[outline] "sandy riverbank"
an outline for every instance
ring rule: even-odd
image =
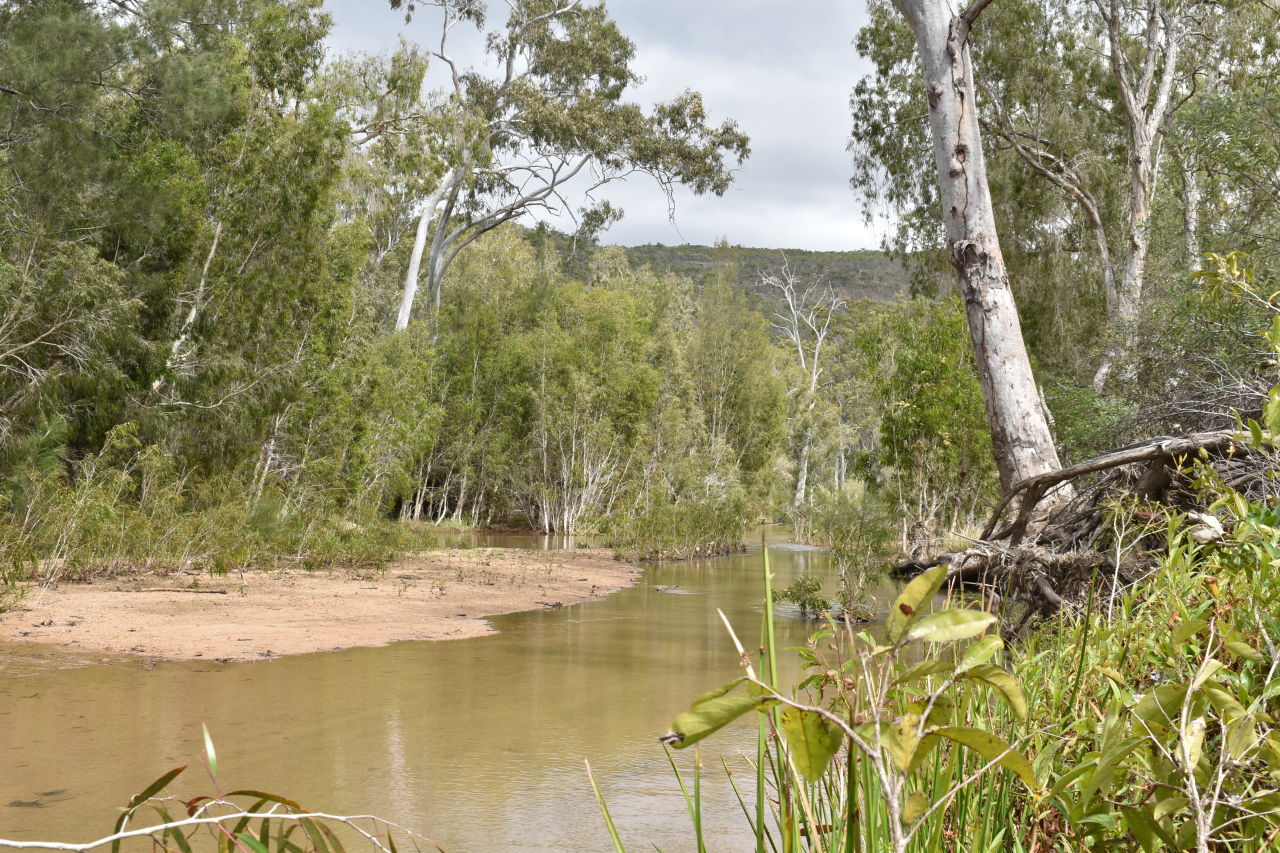
[[[284,570],[225,575],[147,575],[32,590],[16,609],[0,615],[0,641],[57,644],[79,652],[124,652],[155,659],[257,660],[285,655],[412,640],[454,639],[494,633],[486,616],[586,602],[630,586],[641,570],[602,550],[538,551],[517,549],[479,548],[433,551],[407,557],[384,571],[361,572]]]

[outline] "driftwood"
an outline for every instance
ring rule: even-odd
[[[1178,437],[1162,436],[1114,450],[1084,462],[1018,482],[1004,495],[978,540],[967,550],[901,563],[898,572],[909,576],[934,565],[949,564],[952,582],[979,588],[1000,604],[1016,603],[1027,607],[1022,619],[1078,608],[1093,594],[1137,582],[1154,567],[1163,529],[1161,508],[1170,507],[1189,512],[1203,510],[1199,496],[1190,486],[1196,459],[1209,463],[1224,484],[1251,497],[1274,493],[1280,460],[1273,450],[1260,450],[1244,440],[1238,431],[1221,430]],[[1104,546],[1116,502],[1131,502],[1133,522],[1150,524],[1149,532],[1137,531],[1135,547],[1121,549]],[[1048,513],[1040,511],[1043,499],[1068,482],[1075,495]]]

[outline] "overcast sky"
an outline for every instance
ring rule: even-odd
[[[636,46],[635,69],[645,80],[625,97],[647,106],[690,88],[700,91],[714,122],[733,117],[750,137],[752,154],[723,198],[677,193],[675,225],[670,222],[665,197],[649,177],[633,178],[602,193],[626,214],[604,237],[604,241],[630,245],[644,243],[710,243],[722,236],[742,246],[836,250],[878,247],[880,231],[865,224],[859,201],[848,187],[849,91],[866,66],[851,45],[867,14],[862,0],[810,0],[800,3],[771,0],[611,0],[609,11]],[[330,40],[333,51],[381,52],[395,46],[399,36],[426,43],[438,29],[438,10],[422,5],[410,24],[384,0],[325,0],[336,22]],[[458,38],[458,55],[476,57],[478,48]]]

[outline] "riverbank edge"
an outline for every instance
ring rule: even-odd
[[[514,548],[434,549],[400,558],[384,569],[361,571],[281,569],[234,572],[227,575],[137,574],[84,584],[66,583],[50,589],[33,588],[15,608],[0,615],[0,643],[54,645],[81,656],[85,654],[125,654],[149,660],[213,660],[224,662],[272,659],[289,655],[387,645],[396,642],[469,638],[495,633],[489,617],[590,602],[633,586],[645,568],[615,559],[612,551],[600,549],[538,551]]]

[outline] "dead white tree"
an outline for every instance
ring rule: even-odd
[[[818,281],[803,286],[785,261],[779,273],[761,274],[762,285],[777,291],[786,308],[774,314],[773,327],[794,346],[802,382],[790,390],[795,398],[800,431],[793,505],[800,508],[808,499],[808,482],[815,428],[814,417],[823,371],[820,360],[833,317],[847,304],[830,287]]]
[[[923,72],[944,218],[952,261],[964,301],[1001,483],[1007,489],[1021,480],[1061,467],[1030,365],[995,226],[975,99],[976,93],[969,30],[990,0],[978,0],[958,14],[947,0],[894,0],[916,37]]]

